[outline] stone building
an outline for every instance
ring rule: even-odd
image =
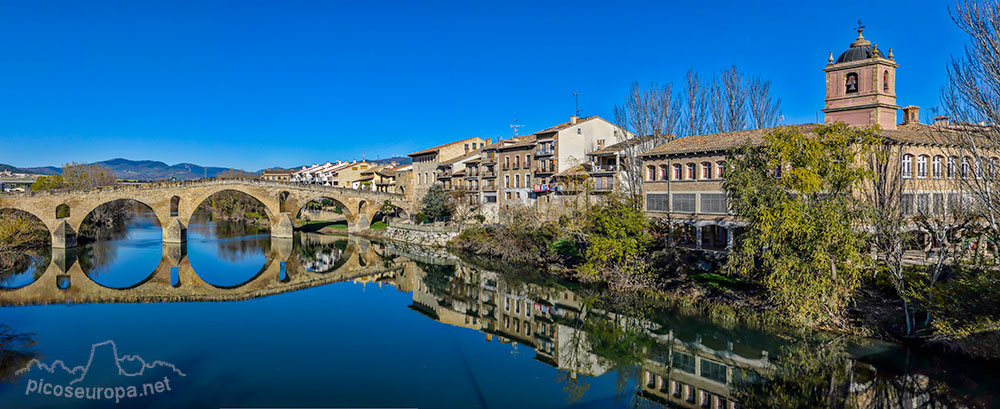
[[[269,169],[261,172],[261,179],[271,181],[290,181],[293,170],[275,169]]]
[[[918,212],[942,216],[969,199],[961,190],[961,179],[979,177],[994,171],[1000,159],[995,157],[978,162],[962,154],[950,142],[950,136],[961,128],[944,117],[937,117],[932,125],[919,122],[919,107],[905,106],[902,123],[897,124],[895,85],[896,64],[891,48],[885,56],[874,44],[864,39],[859,29],[857,40],[834,61],[832,52],[824,70],[826,75],[825,123],[843,122],[853,126],[881,125],[881,136],[890,149],[887,179],[899,190],[900,208],[904,214],[912,215]],[[732,245],[733,231],[743,224],[730,213],[727,197],[722,188],[725,173],[727,152],[745,143],[760,143],[772,129],[765,128],[725,133],[698,135],[674,139],[643,154],[643,189],[646,213],[653,217],[667,217],[686,228],[689,244],[697,249],[724,250]],[[810,134],[819,124],[793,125],[804,134]],[[925,245],[932,245],[924,235]]]
[[[449,143],[407,154],[413,160],[414,195],[419,198],[424,195],[431,185],[437,183],[436,172],[439,164],[481,148],[492,141],[477,137],[473,137]]]

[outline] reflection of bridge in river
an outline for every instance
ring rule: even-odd
[[[101,286],[89,277],[76,259],[75,249],[53,249],[51,262],[45,272],[32,283],[16,289],[0,290],[0,305],[18,305],[75,303],[174,302],[201,301],[228,301],[243,300],[293,291],[370,275],[395,271],[399,268],[383,260],[381,244],[350,236],[309,235],[308,240],[333,242],[346,239],[346,244],[332,271],[312,271],[304,266],[295,252],[293,238],[271,238],[271,249],[265,264],[255,276],[243,284],[231,287],[222,287],[210,284],[198,276],[187,257],[186,243],[163,243],[163,251],[160,263],[149,277],[132,287],[119,289]]]

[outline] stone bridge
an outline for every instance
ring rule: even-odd
[[[295,217],[305,204],[316,199],[330,199],[340,204],[348,224],[348,232],[358,232],[367,229],[375,215],[386,201],[402,209],[409,209],[409,204],[404,196],[399,194],[305,184],[254,179],[208,179],[192,181],[153,183],[138,185],[119,185],[88,190],[27,192],[0,195],[0,208],[18,209],[34,215],[44,223],[50,231],[52,248],[67,248],[76,246],[76,235],[85,217],[101,205],[121,199],[135,200],[149,207],[157,217],[162,228],[164,243],[180,243],[186,241],[187,228],[197,207],[215,193],[226,191],[235,191],[249,195],[263,204],[270,222],[270,230],[273,237],[292,238]]]
[[[222,287],[211,284],[200,278],[186,257],[186,243],[164,243],[161,261],[148,278],[128,288],[114,288],[104,287],[91,279],[76,260],[75,249],[53,248],[51,263],[43,274],[30,284],[16,289],[0,290],[0,306],[10,305],[81,303],[181,302],[194,301],[234,301],[261,297],[363,277],[394,275],[408,262],[400,257],[391,262],[384,259],[386,250],[379,244],[350,236],[346,248],[331,271],[316,272],[305,269],[293,251],[293,239],[272,237],[271,250],[267,260],[257,275],[242,284],[230,287]]]

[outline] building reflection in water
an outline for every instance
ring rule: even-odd
[[[535,360],[563,371],[569,401],[580,397],[587,389],[580,376],[597,377],[613,371],[633,377],[634,389],[618,391],[630,395],[634,406],[727,409],[741,407],[811,407],[817,404],[866,408],[935,408],[988,407],[989,403],[967,404],[964,397],[940,381],[933,381],[926,375],[909,372],[878,375],[877,368],[847,353],[849,346],[841,339],[807,342],[791,342],[761,331],[748,334],[700,322],[659,324],[654,316],[620,314],[602,309],[591,293],[582,295],[556,283],[542,284],[512,280],[495,272],[475,267],[447,254],[414,254],[416,248],[388,245],[388,251],[409,259],[393,278],[379,277],[378,281],[389,281],[403,292],[412,292],[411,309],[439,322],[485,333],[485,340],[530,347],[535,351]],[[871,350],[861,340],[851,346],[861,354]],[[742,340],[754,340],[750,346]],[[373,281],[362,277],[358,282]]]

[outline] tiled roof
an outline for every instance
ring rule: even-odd
[[[438,166],[441,167],[441,166],[450,165],[480,154],[480,152],[477,148],[477,150],[472,150],[467,153],[457,157],[451,159],[446,161],[440,162]]]
[[[589,153],[586,155],[595,156],[599,156],[616,154],[627,147],[638,143],[650,141],[653,136],[646,136],[642,138],[630,138],[626,140]],[[666,139],[670,139],[674,137],[672,135],[664,137]]]
[[[550,127],[535,133],[540,134],[556,132],[560,131],[569,127],[574,126],[579,124],[600,117],[596,116],[590,116],[588,117],[583,117],[578,119],[575,124],[568,121],[558,125]]]
[[[777,127],[730,132],[700,135],[677,138],[658,146],[643,154],[642,156],[650,156],[654,155],[725,151],[739,146],[748,141],[752,143],[759,143],[763,141],[763,136]],[[792,125],[807,133],[819,125],[815,124],[808,124],[804,125]]]
[[[422,150],[408,154],[408,156],[417,156],[429,153],[435,152],[445,147],[450,145],[462,143],[473,140],[482,138],[474,137],[472,138],[468,138],[461,140],[443,144],[435,147]]]
[[[721,152],[734,148],[748,141],[755,144],[761,143],[766,135],[777,127],[750,130],[683,137],[675,139],[658,146],[643,154],[642,156],[666,155],[704,152]],[[882,130],[880,135],[892,142],[904,144],[916,144],[947,145],[955,143],[953,137],[957,135],[960,127],[955,125],[941,126],[916,123],[899,124],[895,130]],[[801,133],[812,133],[820,124],[802,124],[800,125],[790,125],[790,127],[798,128]]]
[[[531,134],[533,135],[527,135],[521,136],[507,141],[510,143],[504,145],[499,148],[502,150],[515,149],[525,147],[529,147],[535,144],[537,139],[537,135]]]

